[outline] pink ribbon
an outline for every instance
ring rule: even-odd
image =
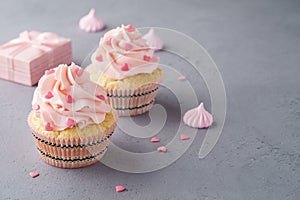
[[[14,68],[14,57],[25,50],[30,47],[36,48],[44,52],[52,53],[54,47],[58,46],[62,41],[60,37],[53,33],[47,32],[41,33],[33,31],[29,32],[27,31],[23,31],[25,32],[20,33],[19,37],[0,47],[0,49],[6,49],[14,47],[20,47],[9,53],[7,57],[9,71],[8,74],[10,80],[14,80],[13,74]],[[50,66],[53,62],[53,56],[50,55],[49,64]]]

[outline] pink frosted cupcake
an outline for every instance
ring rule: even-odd
[[[158,67],[159,58],[154,55],[154,50],[149,47],[145,39],[142,38],[142,34],[137,29],[130,25],[126,26],[122,25],[122,26],[107,32],[100,41],[99,47],[92,56],[92,64],[88,66],[86,70],[91,73],[91,80],[99,84],[104,87],[108,95],[108,101],[110,103],[120,116],[138,115],[150,110],[153,104],[159,86],[159,82],[162,78],[163,74],[162,70]]]
[[[88,73],[78,66],[74,64],[70,66],[64,65],[60,65],[56,68],[47,70],[44,75],[40,80],[34,94],[32,104],[33,109],[29,115],[28,122],[34,136],[37,148],[43,160],[47,163],[56,167],[69,168],[77,168],[93,164],[102,158],[107,149],[111,136],[116,125],[117,118],[112,108],[107,102],[106,93],[102,87],[90,81]]]

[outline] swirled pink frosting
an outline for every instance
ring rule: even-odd
[[[80,67],[73,63],[69,66],[62,64],[55,68],[46,71],[44,76],[40,80],[33,96],[32,107],[35,112],[36,116],[40,118],[43,122],[47,131],[58,130],[63,130],[67,128],[70,128],[76,125],[80,128],[82,128],[90,124],[96,124],[100,123],[105,119],[106,113],[110,112],[111,108],[110,105],[105,102],[106,98],[106,93],[102,87],[90,81],[88,72],[86,72]]]
[[[142,38],[142,35],[137,29],[130,25],[125,26],[123,25],[112,30],[108,32],[101,38],[100,42],[99,47],[96,51],[92,56],[92,63],[91,67],[95,67],[98,69],[90,71],[100,71],[110,78],[118,80],[131,76],[142,73],[152,73],[158,66],[159,58],[154,55],[154,49],[150,48],[145,39]]]

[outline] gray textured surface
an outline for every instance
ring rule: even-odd
[[[68,170],[59,169],[46,165],[40,160],[31,135],[26,123],[26,117],[31,108],[30,104],[34,88],[27,87],[0,80],[0,102],[1,108],[0,119],[0,154],[1,160],[0,199],[176,199],[291,199],[300,199],[300,139],[299,135],[300,125],[300,68],[299,64],[300,46],[300,3],[295,0],[282,1],[276,0],[235,1],[231,0],[219,1],[132,1],[128,2],[122,1],[70,1],[71,3],[57,3],[61,1],[9,1],[0,2],[0,24],[1,30],[0,43],[4,43],[24,30],[54,31],[73,40],[74,62],[81,63],[87,54],[93,49],[104,32],[89,35],[77,29],[77,19],[94,6],[107,25],[107,30],[122,24],[131,23],[138,27],[149,26],[157,26],[175,29],[186,33],[205,46],[221,71],[226,89],[228,101],[228,110],[224,130],[218,144],[205,160],[199,160],[197,154],[205,132],[200,130],[192,145],[184,155],[172,165],[162,170],[145,174],[131,174],[115,171],[99,163],[82,169]],[[209,96],[201,77],[195,77],[187,63],[161,52],[162,62],[181,70],[193,84],[200,100],[209,103]],[[116,144],[131,151],[147,151],[152,150],[147,144],[125,136],[116,139]],[[161,90],[161,97],[157,100],[168,107],[172,105],[164,95],[170,94],[169,99],[172,103],[172,94]],[[180,118],[180,114],[176,113],[168,120],[170,131]],[[121,184],[127,187],[128,191],[118,194],[113,191],[116,184]],[[36,179],[29,178],[28,173],[35,170],[42,174]],[[164,139],[172,139],[171,132]]]

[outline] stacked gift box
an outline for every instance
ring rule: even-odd
[[[12,40],[5,44],[0,47],[0,78],[31,86],[37,83],[46,70],[57,66],[60,64],[70,64],[72,61],[72,49],[71,40],[57,36],[56,34],[48,32],[42,33],[34,31],[25,31],[20,34],[19,38]]]

